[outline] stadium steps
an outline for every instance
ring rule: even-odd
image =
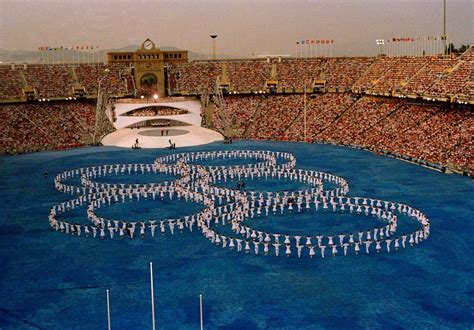
[[[457,71],[457,69],[461,66],[463,62],[458,60],[452,68],[446,70],[449,70],[448,73],[444,73],[442,74],[436,79],[433,82],[425,91],[426,92],[428,92],[435,86],[443,80],[446,79]],[[465,86],[463,85],[458,89],[460,90]]]
[[[87,135],[92,138],[93,136],[93,128],[92,131],[90,127],[88,128],[86,124],[85,124],[83,120],[81,120],[72,110],[71,114],[81,127],[83,128],[84,132],[87,132]]]
[[[428,115],[415,123],[415,125],[407,125],[407,128],[403,130],[401,134],[399,135],[407,135],[413,132],[411,131],[414,130],[419,130],[421,126],[430,121],[434,118],[434,117],[439,115],[439,111],[434,111]],[[414,132],[417,133],[417,140],[420,141],[424,141],[427,139],[427,135],[423,136],[418,132]],[[407,142],[405,142],[406,146]]]
[[[403,92],[407,92],[406,88],[411,82],[413,80],[417,77],[420,72],[423,72],[426,67],[430,65],[430,62],[428,61],[426,61],[424,65],[418,70],[417,70],[415,74],[410,77],[406,82],[406,83],[402,88],[402,90]]]
[[[37,129],[37,130],[42,132],[45,136],[50,136],[51,134],[51,132],[49,132],[43,128],[39,126],[32,120],[26,115],[20,111],[17,112],[17,113],[26,120],[31,123],[33,127]]]
[[[391,110],[384,116],[373,124],[374,125],[371,125],[365,129],[358,133],[365,138],[365,136],[366,132],[367,132],[386,120],[393,115],[401,108],[405,105],[403,104],[399,104],[396,106]]]
[[[249,122],[244,131],[242,134],[242,138],[248,138],[248,133],[250,129],[254,124],[256,119],[260,114],[262,107],[263,102],[264,104],[264,98],[263,95],[256,107]]]
[[[79,84],[79,80],[77,75],[76,68],[73,66],[70,67],[71,71],[71,74],[75,84]]]
[[[280,137],[281,138],[285,136],[286,134],[290,129],[304,114],[304,108],[302,108],[295,117],[285,129],[281,132]],[[309,99],[306,106],[307,110],[308,110],[310,104],[313,99],[309,98]]]
[[[378,60],[379,59],[377,59],[373,61],[359,77],[353,84],[351,87],[351,90],[354,90],[365,77],[370,73],[373,66],[375,66]]]
[[[341,116],[342,116],[355,106],[355,105],[363,99],[363,96],[356,101],[352,103],[352,104],[339,114],[327,125],[321,129],[315,134],[316,136],[324,132],[330,127],[334,124],[338,122]]]
[[[409,124],[402,130],[398,132],[396,132],[392,134],[388,137],[387,138],[393,139],[397,139],[396,135],[398,134],[399,136],[408,134],[414,129],[419,129],[420,124],[421,125],[432,118],[432,117],[436,115],[436,112],[431,112],[433,113],[429,113],[424,117],[422,118],[417,121],[413,125]],[[404,104],[403,103],[402,107],[408,106],[410,105]]]
[[[423,142],[432,140],[432,138],[440,133],[439,131],[434,130],[430,133],[432,134],[425,135],[424,138],[420,139],[420,141],[424,141]],[[450,111],[446,109],[441,109],[441,110],[435,113],[435,115],[430,117],[430,119],[434,117],[434,116],[438,116],[445,115],[445,114]],[[463,122],[463,119],[461,118],[456,121],[452,121],[451,123],[453,128],[460,126]],[[445,132],[440,132],[442,133],[444,133]]]
[[[29,88],[28,84],[24,71],[20,69],[21,70],[18,70],[22,86],[23,89],[27,89]]]
[[[384,71],[382,73],[377,79],[375,83],[370,88],[371,90],[375,89],[376,91],[376,88],[380,81],[381,82],[383,87],[383,82],[385,82],[385,78],[389,76],[394,69],[396,69],[396,63],[394,66],[392,62],[392,65],[389,65],[387,69]],[[381,90],[379,89],[380,92],[386,92],[387,90],[383,88]]]

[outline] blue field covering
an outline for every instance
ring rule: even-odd
[[[335,146],[299,143],[238,141],[231,145],[217,144],[175,150],[125,150],[108,146],[56,152],[46,152],[0,158],[0,329],[107,329],[105,289],[110,289],[112,329],[151,329],[149,261],[154,263],[157,329],[199,329],[199,294],[204,294],[204,329],[266,329],[371,328],[376,329],[409,328],[453,328],[468,329],[474,327],[474,260],[472,256],[474,243],[474,193],[472,180],[458,175],[447,175],[370,152]],[[273,150],[295,153],[298,168],[311,169],[333,173],[349,180],[350,196],[364,196],[406,203],[423,211],[431,219],[431,237],[417,246],[393,253],[315,258],[279,257],[239,253],[213,245],[197,231],[170,236],[130,240],[101,240],[62,234],[50,229],[47,216],[52,205],[72,197],[54,190],[53,177],[64,170],[103,164],[152,162],[157,157],[175,152],[224,150],[227,149]],[[311,234],[362,230],[369,227],[365,216],[294,212],[290,215],[271,215],[267,218],[250,220],[253,226],[271,231]],[[202,209],[202,204],[166,199],[104,206],[97,213],[102,216],[125,220],[183,216]],[[281,180],[248,180],[247,189],[266,190],[301,189],[304,184]],[[103,178],[103,182],[142,183],[169,180],[171,176],[159,174],[122,176]],[[64,218],[85,222],[85,208],[64,214]],[[242,160],[213,161],[212,165],[244,164]],[[235,181],[221,184],[232,188]]]

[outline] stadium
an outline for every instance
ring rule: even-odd
[[[216,34],[211,34],[212,54],[197,60],[187,49],[162,47],[152,38],[144,38],[135,49],[98,51],[96,45],[39,46],[30,60],[2,62],[0,66],[1,241],[0,329],[76,329],[117,328],[222,329],[409,328],[473,328],[473,306],[474,271],[469,247],[473,244],[474,104],[474,48],[466,44],[456,49],[445,31],[437,36],[377,38],[378,54],[341,56],[333,54],[335,40],[307,38],[295,40],[291,55],[270,53],[246,57],[228,57],[216,55]]]

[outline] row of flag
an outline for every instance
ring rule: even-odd
[[[313,44],[333,44],[334,42],[334,40],[320,39],[311,39],[307,40],[304,40],[296,41],[297,46],[298,45]]]
[[[424,37],[418,37],[414,38],[410,37],[404,37],[398,38],[395,37],[389,38],[385,40],[382,39],[383,41],[388,42],[406,42],[425,41],[430,41],[447,40],[447,36],[426,36]]]
[[[97,49],[100,47],[97,45],[84,45],[80,46],[62,46],[56,47],[46,46],[42,46],[38,47],[38,50],[41,51],[51,51],[70,50],[92,50]]]

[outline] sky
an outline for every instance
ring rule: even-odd
[[[159,46],[173,46],[205,54],[213,52],[210,34],[217,34],[216,45],[217,53],[226,54],[238,57],[247,57],[256,54],[295,54],[296,41],[310,39],[334,39],[333,55],[375,55],[378,49],[374,40],[392,37],[442,36],[443,0],[198,0],[165,1],[161,0],[0,0],[0,49],[17,50],[36,50],[39,46],[99,45],[102,50],[140,44],[149,37]],[[455,44],[473,43],[473,5],[471,0],[447,0],[447,33],[452,36]]]

